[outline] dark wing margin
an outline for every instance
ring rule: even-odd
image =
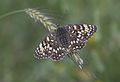
[[[50,33],[39,45],[35,51],[34,57],[38,59],[44,59],[49,58],[55,61],[58,61],[64,58],[65,54],[64,52],[64,48],[60,45],[56,39],[56,37],[55,33]]]

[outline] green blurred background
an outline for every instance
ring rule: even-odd
[[[120,0],[0,0],[0,15],[4,15],[4,14],[12,11],[19,10],[27,8],[37,8],[46,15],[50,17],[53,17],[55,23],[57,23],[61,25],[78,23],[83,23],[92,24],[96,25],[98,29],[96,33],[88,42],[88,43],[85,48],[81,50],[80,54],[83,59],[85,63],[84,68],[85,69],[81,70],[67,57],[65,57],[62,61],[56,62],[49,60],[37,60],[33,57],[34,51],[36,48],[38,44],[47,34],[47,32],[43,25],[39,23],[34,23],[36,22],[27,15],[28,14],[22,13],[16,14],[0,19],[0,82],[120,82]]]

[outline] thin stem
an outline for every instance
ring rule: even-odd
[[[73,62],[74,60],[74,63],[78,65],[81,70],[83,66],[83,61],[79,55],[78,53],[70,53],[72,54],[68,54],[68,56]]]
[[[22,10],[18,10],[7,13],[0,16],[0,20],[8,16],[18,13],[24,12],[25,10],[26,9]]]

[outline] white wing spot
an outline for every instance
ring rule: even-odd
[[[56,49],[59,51],[59,48]]]
[[[65,50],[65,48],[62,48],[62,50]]]
[[[61,56],[59,53],[59,58]]]
[[[41,56],[43,55],[44,57],[45,55],[45,53],[43,53]]]
[[[74,31],[71,32],[74,33]]]
[[[55,48],[54,50],[53,48],[53,52],[56,52]]]
[[[52,47],[49,47],[49,50],[52,50]]]
[[[57,50],[55,50],[55,53],[57,53]]]
[[[51,47],[50,46],[50,44],[47,44],[47,48]]]
[[[78,41],[79,41],[78,37],[77,40]]]
[[[77,37],[81,38],[79,37],[81,37],[80,33]]]
[[[79,25],[81,30],[84,28],[80,25]]]
[[[43,45],[47,45],[46,44],[43,40],[42,44],[43,42]]]
[[[81,30],[82,33],[84,33],[84,30]]]
[[[60,54],[63,56],[64,54],[65,53]]]
[[[91,34],[87,33],[88,36],[91,36],[89,35]]]
[[[76,41],[76,43],[79,43],[79,41]]]
[[[47,49],[47,46],[45,46],[44,49]]]
[[[41,51],[42,51],[43,53],[44,49],[42,45],[42,43],[40,43],[39,46]]]
[[[75,43],[75,41],[72,42]]]
[[[73,41],[71,41],[71,44],[73,44]]]
[[[75,48],[74,46],[73,51]]]
[[[82,25],[86,28],[89,27],[85,24]]]
[[[73,26],[75,30],[77,29],[76,25]]]
[[[78,46],[75,47],[78,48]]]
[[[69,25],[69,30],[71,28]]]
[[[53,34],[49,34],[52,36],[53,36]]]
[[[83,37],[82,35],[81,39],[85,38]]]
[[[71,46],[72,45],[67,46],[70,48]]]
[[[60,50],[63,48],[59,47]]]
[[[47,41],[50,41],[49,37],[47,37]]]
[[[51,53],[51,51],[48,51],[48,53]]]
[[[82,25],[85,27],[85,31],[88,32],[89,32],[89,29],[87,25],[85,24]]]
[[[51,39],[51,42],[53,42],[55,41]]]
[[[80,33],[82,32],[78,31],[79,34],[82,34]]]
[[[52,58],[57,58],[55,56]]]

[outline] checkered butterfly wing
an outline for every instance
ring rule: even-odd
[[[84,47],[88,39],[92,36],[95,31],[96,33],[96,26],[92,25],[82,24],[70,24],[72,25],[68,25],[61,27],[63,28],[59,28],[54,32],[49,34],[39,45],[35,51],[35,55],[34,56],[39,59],[51,58],[52,59],[56,61],[57,60],[62,60],[60,59],[64,58],[65,55],[68,54],[79,51],[80,49]]]
[[[64,27],[68,32],[70,36],[69,38],[70,42],[69,47],[68,45],[68,49],[71,53],[68,54],[68,57],[71,59],[82,69],[83,65],[83,61],[79,54],[80,53],[76,53],[81,50],[79,49],[81,49],[85,46],[88,39],[95,33],[97,29],[95,25],[80,24],[75,24],[73,25],[67,25]]]
[[[49,58],[55,61],[60,60],[61,60],[65,55],[64,51],[65,52],[63,49],[64,49],[58,42],[56,38],[56,36],[55,32],[51,33],[39,44],[39,45],[35,51],[34,57],[38,59],[42,59]]]
[[[97,29],[95,25],[80,24],[69,24],[71,25],[67,25],[64,27],[68,32],[70,36],[69,39],[70,37],[69,41],[70,39],[70,45],[68,47],[69,51],[72,52],[76,52],[83,48],[86,44],[87,40],[95,33]]]

